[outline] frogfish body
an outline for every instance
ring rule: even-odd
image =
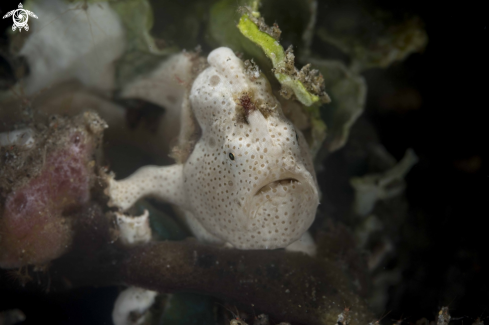
[[[189,101],[192,113],[202,132],[190,155],[183,163],[165,167],[147,166],[140,169],[127,179],[120,181],[111,180],[107,193],[111,198],[110,204],[125,210],[141,197],[150,195],[174,204],[184,211],[187,221],[195,235],[200,239],[209,241],[227,243],[239,249],[270,249],[286,247],[301,239],[313,221],[319,201],[317,182],[308,146],[302,134],[283,114],[280,103],[273,94],[269,83],[264,75],[246,65],[228,48],[218,48],[208,55],[209,66],[197,76],[190,90]],[[187,115],[182,112],[182,118]]]

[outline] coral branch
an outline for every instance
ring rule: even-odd
[[[372,316],[361,299],[350,291],[348,280],[340,269],[333,263],[312,258],[302,254],[286,252],[282,250],[268,251],[245,251],[201,244],[191,240],[181,242],[158,242],[134,248],[125,248],[109,245],[102,249],[84,253],[82,258],[79,253],[72,257],[68,256],[55,262],[52,270],[59,273],[73,285],[103,285],[122,284],[140,287],[161,292],[190,291],[230,300],[249,308],[253,305],[257,312],[265,312],[274,317],[291,322],[307,324],[335,324],[338,316],[346,306],[351,306],[351,325],[368,323]]]

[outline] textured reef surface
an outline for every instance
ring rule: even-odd
[[[43,309],[38,301],[59,295],[91,304],[79,319],[80,323],[149,324],[227,324],[236,325],[313,324],[370,325],[391,321],[378,316],[390,308],[418,275],[406,280],[416,263],[412,253],[428,247],[426,233],[407,221],[425,216],[410,206],[409,181],[411,169],[421,169],[428,156],[408,141],[391,152],[386,136],[376,128],[375,116],[402,118],[424,106],[422,95],[405,80],[415,61],[426,48],[429,40],[421,17],[390,11],[371,1],[228,0],[160,1],[138,0],[103,1],[31,0],[24,7],[40,16],[30,24],[29,33],[8,32],[0,52],[0,102],[0,325],[42,321],[31,306]],[[453,164],[464,173],[478,173],[483,159],[476,156]],[[448,293],[435,308],[437,325],[449,325]],[[50,321],[55,324],[67,322],[60,302]],[[92,290],[94,300],[82,295],[83,290]],[[50,293],[33,296],[41,287]]]

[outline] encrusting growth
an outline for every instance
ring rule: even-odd
[[[71,119],[65,119],[54,116],[48,128],[34,133],[31,145],[14,145],[0,148],[0,152],[4,152],[0,161],[0,191],[5,199],[0,198],[0,268],[14,268],[29,264],[42,264],[60,256],[70,248],[73,237],[72,225],[81,210],[90,203],[90,189],[96,179],[94,153],[101,138],[102,132],[106,125],[96,114],[88,112]]]
[[[237,26],[241,34],[260,47],[271,61],[273,66],[272,72],[282,86],[280,93],[284,98],[289,99],[293,96],[300,102],[306,106],[310,106],[316,103],[329,103],[331,100],[324,88],[324,79],[317,69],[311,70],[308,64],[299,71],[295,66],[295,57],[293,53],[293,47],[291,46],[285,51],[278,41],[281,31],[275,23],[273,27],[268,27],[262,18],[258,16],[259,14],[247,7],[242,7],[240,10],[242,15]]]
[[[144,324],[149,315],[148,310],[154,302],[157,292],[136,287],[130,287],[120,293],[115,303],[114,309],[112,313],[112,319],[115,325],[129,325]]]
[[[151,229],[149,223],[149,213],[146,209],[143,214],[143,215],[135,217],[130,217],[126,216],[122,213],[116,212],[116,219],[119,230],[119,238],[123,245],[131,246],[140,244],[144,244],[150,241],[152,236]]]
[[[262,73],[248,74],[244,64],[229,48],[219,48],[209,53],[208,60],[210,66],[199,75],[194,82],[189,96],[192,112],[202,131],[202,135],[187,160],[180,164],[167,167],[146,166],[125,180],[116,181],[111,177],[106,192],[111,198],[110,204],[126,210],[142,196],[153,196],[179,206],[185,212],[185,216],[192,230],[199,239],[230,244],[239,249],[269,249],[286,247],[300,239],[307,230],[314,219],[319,199],[315,173],[307,144],[302,134],[283,115],[279,101],[273,95],[270,85]]]

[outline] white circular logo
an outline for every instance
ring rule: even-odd
[[[13,17],[13,23],[12,30],[15,31],[18,27],[19,31],[21,31],[23,27],[27,32],[29,29],[29,27],[27,23],[28,21],[29,16],[30,16],[37,19],[38,17],[32,12],[28,10],[23,9],[23,4],[19,2],[18,9],[8,12],[5,16],[4,14],[3,19],[7,18],[11,16]]]

